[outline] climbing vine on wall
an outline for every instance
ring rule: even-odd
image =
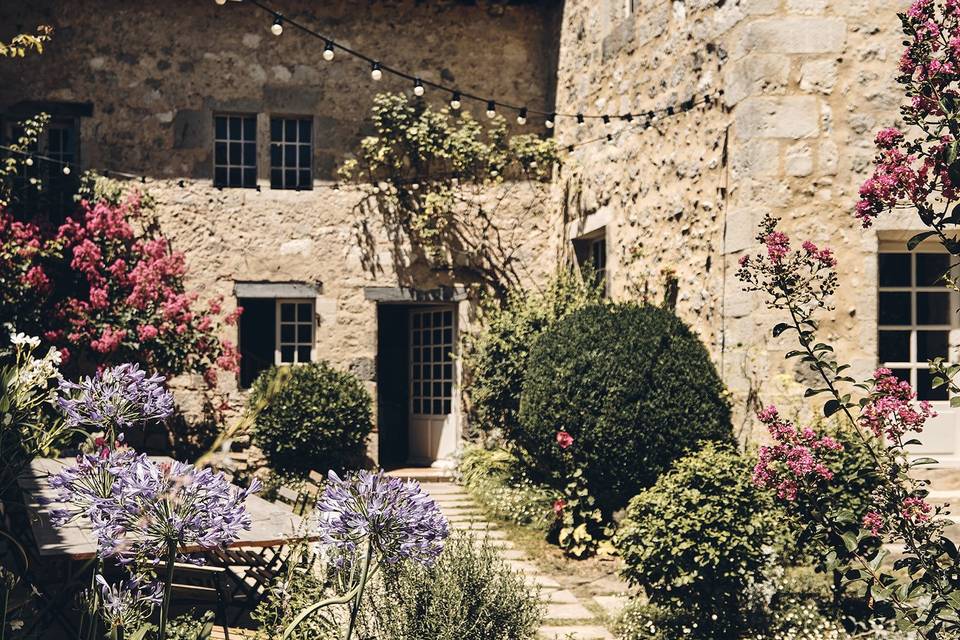
[[[370,213],[381,218],[397,249],[408,252],[413,259],[424,259],[431,268],[447,271],[458,280],[487,286],[498,295],[519,281],[516,269],[516,233],[525,222],[512,215],[509,224],[500,213],[505,200],[523,209],[523,216],[530,215],[544,202],[545,190],[518,186],[547,180],[558,157],[553,140],[529,134],[511,135],[504,119],[496,115],[486,127],[467,113],[434,108],[400,94],[380,94],[375,97],[372,112],[375,134],[364,138],[356,156],[340,167],[340,179],[359,185],[364,194],[357,206],[363,230]]]

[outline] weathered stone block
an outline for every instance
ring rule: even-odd
[[[800,88],[805,91],[810,92],[816,92],[824,94],[830,94],[836,84],[838,77],[838,62],[834,59],[826,59],[824,60],[815,60],[804,63],[801,68],[800,75]]]
[[[730,158],[731,178],[735,180],[774,176],[779,173],[779,160],[780,142],[776,140],[755,138],[730,146]]]
[[[769,15],[775,13],[779,8],[780,4],[780,0],[742,0],[739,4],[742,11],[748,15]]]
[[[821,173],[825,175],[836,175],[838,170],[839,156],[839,151],[837,145],[831,140],[825,140],[820,143],[819,156],[819,165]]]
[[[788,11],[792,13],[809,14],[818,14],[822,13],[828,4],[828,0],[787,0],[786,6]]]
[[[178,110],[173,119],[174,149],[191,149],[204,148],[209,145],[211,123],[212,117],[199,110]]]
[[[830,17],[797,17],[759,19],[747,25],[734,47],[735,57],[740,57],[754,51],[769,53],[802,54],[820,54],[842,52],[845,43],[847,31],[846,21],[842,18]]]
[[[810,96],[786,96],[782,97],[752,97],[745,100],[737,107],[735,117],[735,132],[740,139],[760,138],[788,138],[795,139],[816,136],[819,130],[819,110],[817,98]]]
[[[754,54],[736,61],[727,66],[724,72],[724,100],[728,106],[732,106],[748,96],[782,91],[788,82],[790,62],[788,58],[777,55]]]
[[[724,250],[727,255],[740,252],[754,245],[757,231],[757,223],[759,219],[753,209],[739,209],[728,212],[726,221]]]
[[[814,164],[813,153],[809,144],[805,142],[801,142],[790,146],[786,150],[784,156],[784,169],[787,174],[791,176],[800,177],[808,176],[813,172]]]
[[[612,28],[610,32],[602,41],[602,60],[606,61],[616,56],[633,42],[634,31],[635,24],[633,20],[628,19],[620,22]]]

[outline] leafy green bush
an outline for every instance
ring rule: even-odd
[[[542,616],[539,594],[526,587],[522,574],[512,570],[499,556],[496,549],[461,532],[450,536],[436,565],[430,569],[411,563],[385,567],[370,589],[369,600],[363,607],[365,637],[386,638],[393,640],[523,640],[534,638]]]
[[[291,367],[289,378],[280,390],[255,418],[253,442],[262,449],[272,468],[282,472],[305,473],[314,468],[339,470],[358,466],[363,459],[367,437],[372,429],[370,397],[360,380],[348,373],[337,371],[324,361]],[[249,404],[255,405],[259,396],[265,392],[275,372],[274,367],[260,375],[253,384]]]
[[[467,390],[471,402],[472,422],[487,431],[498,429],[509,440],[517,440],[519,427],[517,420],[520,404],[520,397],[531,345],[540,334],[571,312],[589,305],[599,304],[603,298],[603,285],[590,285],[598,280],[587,272],[581,277],[566,269],[560,269],[540,294],[522,290],[511,291],[502,305],[486,304],[483,310],[484,329],[475,334],[467,334],[464,343],[464,360],[469,376]]]
[[[535,483],[525,474],[525,469],[514,454],[502,448],[488,449],[478,445],[467,445],[461,455],[458,468],[461,483],[492,517],[522,525],[545,530],[551,526],[555,519],[553,505],[559,494],[551,489]]]
[[[748,627],[752,615],[763,608],[771,596],[769,573],[773,567],[782,519],[768,494],[752,485],[750,460],[730,446],[707,442],[701,449],[682,458],[650,488],[631,500],[615,541],[624,561],[623,575],[632,583],[643,587],[651,603],[669,612],[680,611],[685,620],[692,615],[699,625],[692,633],[698,638],[734,637]]]
[[[730,440],[732,436],[729,407],[724,389],[704,347],[690,329],[670,312],[657,307],[620,304],[585,307],[568,314],[540,337],[532,347],[522,389],[520,427],[514,434],[515,441],[529,454],[531,463],[563,485],[569,480],[558,475],[564,467],[563,451],[557,446],[556,435],[562,429],[573,437],[572,453],[577,466],[583,470],[600,506],[607,515],[623,507],[636,492],[651,485],[686,449],[699,440]]]

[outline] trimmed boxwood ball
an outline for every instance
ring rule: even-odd
[[[367,438],[372,429],[370,396],[359,379],[352,375],[335,369],[324,361],[289,367],[289,377],[268,404],[261,410],[254,424],[253,441],[263,452],[272,468],[281,472],[304,474],[312,469],[324,472],[328,469],[341,470],[359,465],[363,460]],[[252,386],[248,406],[254,406],[278,370],[271,368],[259,376]]]
[[[599,505],[608,515],[624,506],[631,497],[652,483],[681,455],[700,440],[732,441],[729,405],[720,379],[703,345],[690,329],[671,312],[658,307],[618,304],[586,307],[568,315],[534,342],[523,384],[519,431],[514,438],[545,477],[556,477],[562,489],[562,453],[555,440],[558,429],[572,434],[575,444],[567,450],[585,474]]]

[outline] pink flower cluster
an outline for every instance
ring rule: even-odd
[[[872,535],[876,536],[880,534],[884,526],[884,518],[879,512],[871,510],[865,514],[862,520],[863,527],[871,531]]]
[[[788,236],[784,233],[779,231],[774,231],[767,234],[764,239],[770,261],[774,263],[779,263],[788,255],[790,249]]]
[[[915,524],[929,522],[931,518],[931,507],[927,502],[920,498],[914,497],[904,499],[901,511],[901,515],[907,520]]]
[[[863,405],[859,419],[861,424],[879,437],[883,435],[895,441],[908,431],[920,432],[926,420],[936,415],[927,401],[914,403],[916,395],[909,383],[898,379],[888,368],[879,368],[874,372],[873,387],[867,402]]]
[[[802,247],[806,253],[823,267],[836,267],[837,261],[831,249],[827,248],[820,249],[812,242],[808,240],[803,242]]]
[[[753,481],[757,486],[765,488],[775,487],[779,498],[788,501],[796,500],[800,489],[805,485],[833,478],[833,473],[820,458],[824,452],[838,452],[843,450],[843,446],[830,436],[820,436],[811,428],[800,429],[788,421],[782,419],[773,405],[758,413],[758,419],[766,425],[776,445],[760,447],[758,459],[753,472]]]
[[[559,447],[564,450],[568,448],[573,445],[574,439],[570,434],[564,430],[559,430],[556,435],[556,440]]]

